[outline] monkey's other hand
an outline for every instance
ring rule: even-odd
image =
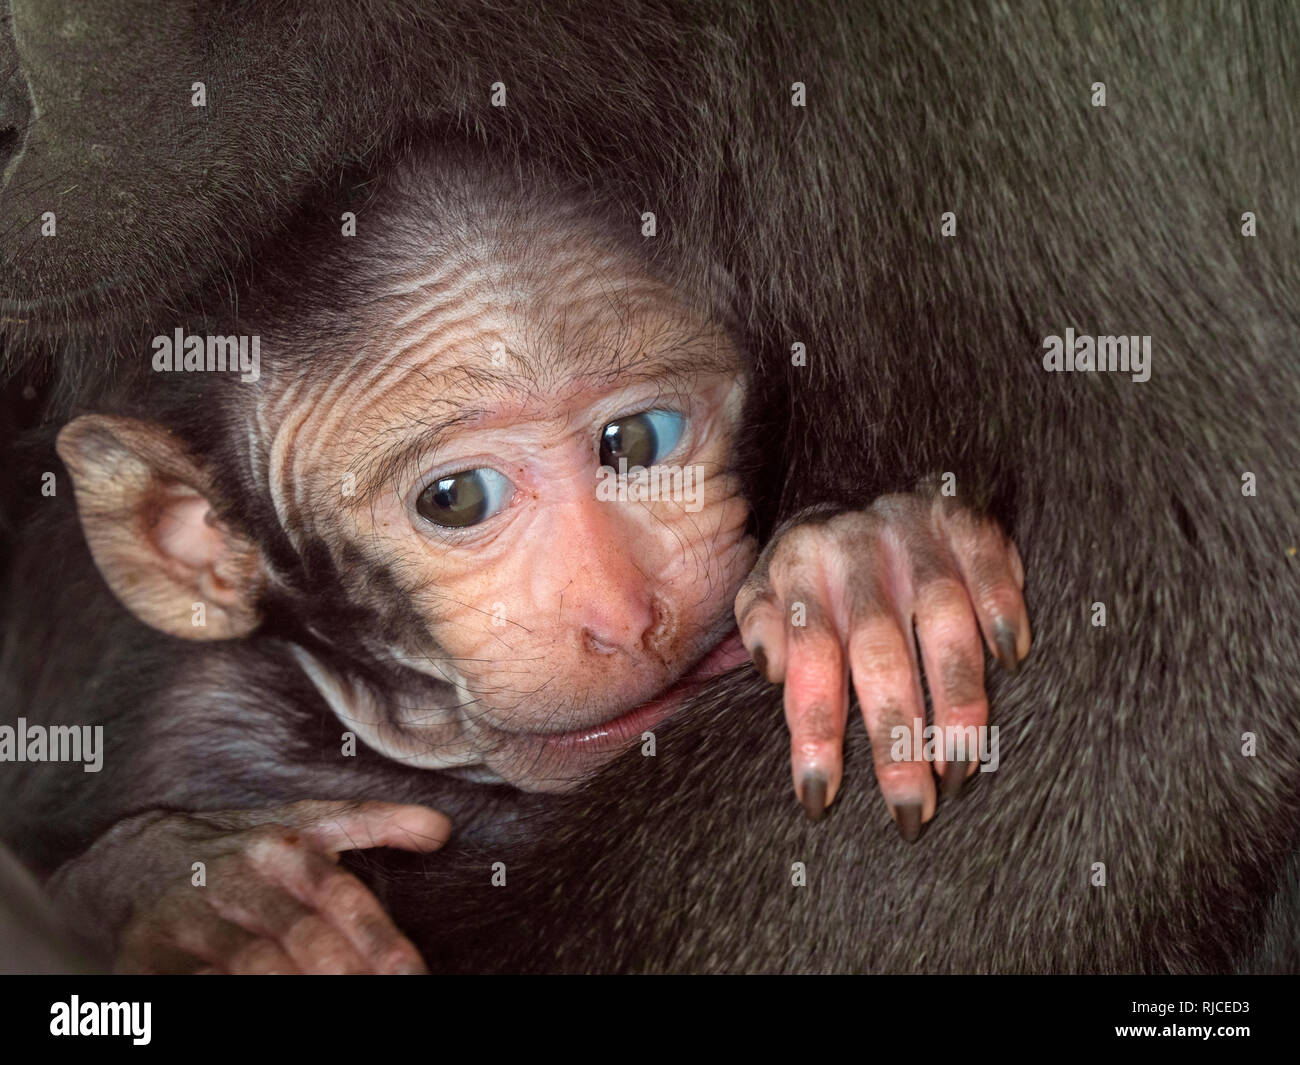
[[[794,788],[809,816],[816,819],[833,800],[841,783],[850,672],[866,726],[880,788],[903,838],[914,842],[937,808],[935,773],[941,777],[945,798],[957,794],[983,752],[967,741],[989,719],[980,634],[1001,665],[1013,673],[1030,649],[1030,629],[1022,592],[1025,572],[1017,550],[996,523],[942,497],[899,494],[882,497],[866,509],[794,520],[768,544],[738,595],[735,610],[742,638],[759,671],[774,683],[784,682],[784,709],[790,731]],[[918,642],[938,730],[933,769],[922,758],[925,705],[916,646]],[[957,740],[951,765],[944,758],[949,736]]]
[[[440,848],[450,835],[450,821],[442,814],[421,806],[373,802],[303,801],[273,808],[184,814],[155,812],[125,819],[99,839],[86,854],[61,868],[50,885],[57,895],[83,908],[100,902],[100,912],[122,930],[116,945],[115,969],[124,972],[317,973],[419,973],[427,971],[417,950],[398,930],[367,886],[337,864],[340,852],[384,846],[424,852]],[[122,897],[104,899],[98,894],[114,884],[130,884]],[[197,886],[199,862],[203,863],[202,886]]]

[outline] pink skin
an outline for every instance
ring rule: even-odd
[[[621,414],[665,403],[654,387],[548,398],[535,409],[513,410],[448,441],[435,460],[440,471],[489,467],[509,477],[514,493],[501,511],[476,527],[448,533],[411,520],[409,500],[429,478],[421,469],[359,516],[374,524],[372,540],[387,545],[396,572],[411,574],[414,605],[426,612],[440,648],[466,678],[476,702],[462,722],[463,737],[484,753],[486,764],[517,786],[540,791],[566,790],[614,757],[680,704],[661,697],[700,665],[732,628],[728,609],[754,557],[754,544],[743,536],[747,507],[724,470],[732,425],[743,393],[734,379],[714,375],[694,382],[686,436],[665,463],[703,469],[703,510],[688,513],[681,501],[616,502],[596,498],[599,429]]]
[[[819,816],[841,787],[850,676],[869,735],[880,789],[905,838],[914,840],[937,807],[936,777],[948,774],[941,743],[932,763],[918,759],[894,760],[892,728],[926,718],[919,667],[925,666],[938,730],[988,724],[988,702],[984,691],[981,637],[1004,667],[1014,670],[1030,649],[1030,628],[1022,594],[1024,573],[1018,552],[996,525],[942,499],[890,495],[863,511],[847,512],[828,521],[797,525],[772,543],[737,598],[736,615],[744,642],[771,682],[784,682],[784,705],[791,736],[791,765],[795,790],[811,817]],[[972,759],[960,778],[944,779],[945,794],[954,794],[979,765]],[[806,625],[792,625],[797,603],[806,611]],[[913,622],[920,647],[919,664],[912,636]]]
[[[289,502],[294,526],[358,544],[397,581],[423,624],[380,652],[461,688],[435,722],[425,706],[394,722],[417,748],[458,750],[518,788],[534,791],[568,791],[671,709],[659,698],[680,682],[731,632],[730,606],[757,553],[745,531],[748,509],[729,464],[746,392],[743,357],[729,332],[685,303],[679,294],[579,235],[538,234],[556,243],[547,270],[509,262],[510,246],[485,245],[465,253],[475,309],[467,315],[462,287],[439,266],[376,312],[377,334],[354,363],[333,377],[324,396],[291,378],[267,389],[268,462],[273,491]],[[613,500],[598,497],[601,431],[609,424],[657,409],[683,417],[678,443],[653,464],[699,471],[699,499]],[[487,470],[509,484],[508,501],[472,527],[447,529],[419,515],[415,503],[428,483],[469,470]],[[340,504],[340,480],[350,471],[359,477],[359,491]],[[430,426],[451,418],[432,438]]]

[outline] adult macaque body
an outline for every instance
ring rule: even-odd
[[[259,280],[238,331],[260,336],[260,375],[159,374],[148,395],[72,421],[58,437],[87,542],[106,584],[137,618],[171,636],[208,643],[147,699],[129,772],[95,808],[119,823],[56,875],[56,888],[128,926],[117,950],[124,968],[244,970],[415,970],[420,960],[362,885],[330,861],[342,850],[379,844],[432,850],[447,837],[447,818],[409,802],[435,803],[425,774],[542,792],[570,790],[673,713],[696,684],[752,656],[761,673],[784,683],[795,789],[810,816],[819,816],[838,791],[850,678],[864,712],[883,795],[907,840],[936,812],[935,772],[951,792],[975,769],[976,749],[954,763],[891,759],[894,731],[926,717],[919,665],[923,665],[940,730],[986,723],[981,636],[1009,668],[1029,651],[1019,558],[997,529],[938,497],[891,496],[855,512],[814,512],[779,529],[759,558],[743,490],[747,370],[724,276],[682,277],[648,255],[637,229],[540,180],[495,174],[478,163],[415,160],[390,173],[361,214],[356,238],[317,233]],[[343,724],[276,750],[290,694],[309,683]],[[660,475],[658,498],[608,497],[601,482],[624,465]],[[336,780],[352,734],[382,758],[364,782]],[[208,867],[202,890],[189,880],[193,861]],[[336,798],[387,800],[346,808]]]

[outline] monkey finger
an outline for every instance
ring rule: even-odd
[[[372,960],[376,972],[395,975],[423,975],[429,972],[424,960],[413,943],[402,934],[376,900],[372,899],[377,912],[369,917],[359,915],[352,918],[342,930],[350,936],[355,947],[366,957]]]
[[[299,974],[298,966],[275,940],[250,935],[249,942],[228,958],[218,972],[222,971],[234,975],[274,975]]]
[[[1022,558],[1015,543],[1008,536],[1006,543],[1009,560],[1017,587],[1023,591],[1025,579],[1025,572]]]
[[[922,729],[924,712],[910,630],[906,634],[896,617],[874,614],[853,622],[849,643],[849,660],[853,682],[869,737],[876,774],[884,798],[902,837],[910,843],[919,838],[923,824],[933,817],[937,803],[933,772],[922,756]]]
[[[930,580],[916,589],[914,604],[915,627],[934,711],[934,725],[940,741],[935,747],[934,770],[940,776],[945,799],[958,794],[965,779],[975,771],[981,755],[979,737],[988,720],[988,703],[983,684],[984,662],[977,619],[965,588],[955,576]]]
[[[785,671],[784,708],[791,739],[791,766],[796,793],[810,819],[817,820],[834,799],[842,779],[843,747],[848,701],[842,641],[827,612],[816,605],[813,595],[793,596],[792,601],[805,603],[806,614],[804,626],[790,625],[785,628]]]
[[[273,865],[263,864],[259,877],[240,881],[238,894],[225,895],[214,893],[208,896],[209,906],[236,930],[223,929],[223,941],[215,959],[227,971],[236,971],[231,965],[268,967],[249,971],[283,971],[309,973],[366,973],[373,969],[331,921],[291,886],[276,881],[285,880],[295,885],[307,879],[302,870],[322,863],[335,869],[326,857],[302,848],[285,848]]]
[[[304,974],[367,974],[375,971],[371,964],[354,947],[348,937],[342,934],[324,915],[310,911],[282,930],[278,943]]]
[[[416,948],[397,928],[374,894],[354,876],[332,865],[327,867],[317,867],[312,892],[317,910],[331,921],[349,940],[357,951],[370,962],[375,972],[395,974],[422,974],[428,972],[423,959]]]
[[[221,972],[230,972],[230,962],[254,941],[263,937],[259,933],[225,917],[213,907],[213,896],[206,891],[201,895],[173,893],[153,909],[140,914],[134,918],[121,937],[115,971],[127,973],[182,974],[209,968]],[[295,972],[296,968],[291,965],[280,971]]]
[[[273,912],[268,908],[263,909],[253,918],[265,927],[267,935],[292,962],[294,970],[307,974],[362,974],[376,971],[327,915],[298,904],[296,900],[285,899]],[[263,949],[257,958],[271,959],[271,954]]]
[[[745,610],[741,610],[741,600],[738,595],[736,616],[742,642],[749,653],[759,674],[773,684],[783,683],[786,675],[786,647],[784,618],[782,608],[770,599],[752,599]]]
[[[414,946],[398,930],[371,891],[354,875],[335,864],[328,856],[304,849],[276,868],[275,873],[293,902],[274,900],[281,911],[276,919],[264,925],[270,934],[287,943],[306,913],[329,924],[336,936],[344,939],[350,949],[339,953],[365,959],[362,971],[401,974],[426,972],[423,960]],[[335,937],[326,937],[331,950],[340,948]]]
[[[1024,571],[1018,550],[994,522],[961,510],[954,510],[944,516],[943,523],[949,547],[957,562],[980,624],[980,628],[990,652],[1004,669],[1014,674],[1030,650],[1031,632],[1023,595]]]
[[[123,933],[113,965],[113,972],[117,974],[140,975],[171,975],[195,972],[211,964],[214,959],[195,955],[180,946],[158,929],[141,923]]]
[[[329,858],[301,844],[286,841],[274,825],[255,830],[237,864],[229,863],[214,876],[203,900],[220,918],[246,933],[274,941],[292,961],[296,971],[307,973],[362,973],[374,971],[372,966],[323,912],[313,896],[313,886],[324,878],[323,870],[351,878]],[[262,946],[252,951],[255,963],[281,964]],[[217,961],[225,967],[236,950],[229,947],[218,951]],[[248,946],[245,940],[236,945],[240,951]]]
[[[301,824],[301,833],[308,846],[319,852],[333,854],[340,852],[386,846],[410,851],[427,852],[441,848],[451,836],[450,820],[444,814],[422,806],[368,801],[357,803],[313,802],[310,817]]]

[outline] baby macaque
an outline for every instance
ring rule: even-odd
[[[795,791],[810,816],[818,817],[838,793],[851,678],[871,739],[879,785],[903,836],[913,841],[936,810],[936,772],[949,793],[977,768],[974,751],[957,764],[891,758],[894,730],[926,718],[917,644],[939,729],[986,724],[982,639],[1010,670],[1030,649],[1019,556],[997,527],[938,496],[894,496],[786,523],[758,555],[738,464],[750,374],[725,275],[679,277],[649,254],[637,226],[535,176],[501,173],[471,158],[407,161],[388,174],[358,214],[355,236],[315,235],[241,305],[240,332],[258,337],[258,373],[207,370],[203,338],[187,338],[152,392],[73,420],[58,437],[87,542],[106,584],[137,618],[173,637],[266,653],[267,669],[301,669],[348,734],[404,766],[543,793],[572,789],[671,715],[699,683],[747,660],[784,689]],[[118,958],[123,968],[241,971],[418,970],[419,958],[358,881],[332,863],[339,850],[380,844],[431,850],[447,837],[447,820],[397,794],[355,794],[361,805],[305,801],[339,796],[268,789],[263,807],[184,790],[183,740],[170,733],[170,764],[141,770],[137,788],[157,787],[159,812],[94,844],[101,861],[60,873],[65,890],[91,892],[90,869],[122,866],[123,847],[209,861],[206,889],[173,879],[132,896]],[[178,680],[191,707],[206,683],[225,714],[254,716],[239,693],[260,679],[219,670]],[[313,738],[336,752],[338,735]]]

